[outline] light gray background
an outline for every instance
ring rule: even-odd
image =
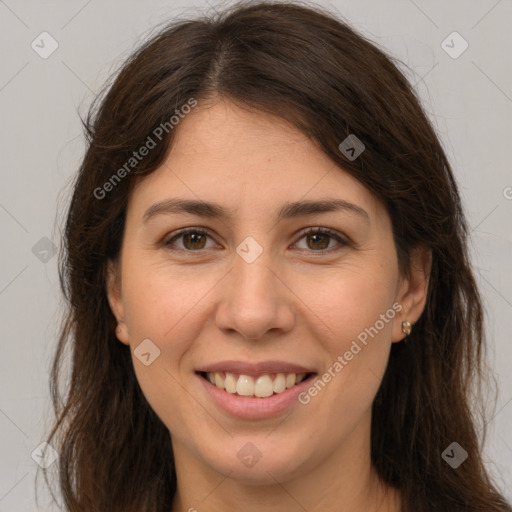
[[[50,237],[57,246],[61,242],[54,224],[57,213],[67,203],[70,179],[75,173],[85,147],[77,108],[84,114],[91,100],[109,74],[148,33],[149,28],[177,15],[193,16],[198,10],[213,11],[206,2],[197,0],[193,5],[181,0],[122,1],[40,1],[0,0],[0,35],[2,43],[0,77],[1,134],[0,139],[1,158],[0,219],[2,238],[0,277],[1,332],[0,440],[0,511],[18,512],[36,510],[34,494],[36,465],[30,453],[41,443],[49,417],[48,369],[55,343],[60,300],[55,256],[44,264],[31,250],[42,237]],[[512,499],[512,355],[511,334],[512,298],[510,218],[512,203],[511,146],[512,79],[511,34],[512,4],[510,0],[443,0],[357,1],[339,0],[322,3],[345,16],[355,27],[409,65],[408,77],[412,80],[438,130],[458,177],[472,231],[474,265],[488,311],[489,357],[498,381],[499,395],[493,419],[489,423],[485,459],[508,499]],[[48,59],[42,59],[30,46],[43,30],[49,32],[60,46]],[[451,32],[458,31],[470,46],[459,58],[453,60],[440,45]],[[50,510],[43,499],[39,510]],[[222,5],[211,0],[215,9]]]

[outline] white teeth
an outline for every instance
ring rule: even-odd
[[[286,377],[284,374],[280,373],[278,374],[277,374],[274,380],[274,387],[273,389],[275,393],[279,393],[283,392],[286,388]]]
[[[293,374],[288,374],[286,378],[286,387],[287,389],[290,388],[295,385],[296,381],[296,374],[292,373]]]
[[[225,380],[220,373],[216,372],[214,375],[215,385],[220,388],[224,388],[224,382]]]
[[[255,383],[254,389],[254,393],[256,397],[262,398],[271,396],[273,393],[273,383],[271,378],[267,375],[263,375],[258,377]]]
[[[245,375],[239,375],[227,372],[214,372],[206,374],[207,380],[218,388],[222,389],[231,394],[237,394],[241,396],[255,396],[261,398],[269,397],[276,393],[281,393],[286,390],[303,381],[307,377],[305,373],[296,374],[292,373],[286,374],[282,373],[261,375],[255,379],[251,376]]]
[[[237,381],[235,377],[232,373],[226,373],[226,378],[224,383],[224,387],[227,392],[231,394],[232,394],[236,393],[237,389]]]
[[[238,395],[245,396],[250,396],[254,395],[254,380],[251,376],[241,375],[240,374],[237,384],[236,390]],[[223,386],[216,386],[219,387]]]

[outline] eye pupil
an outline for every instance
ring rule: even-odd
[[[323,243],[321,247],[316,246],[315,248],[325,249],[329,244],[328,238],[329,240],[329,236],[319,233],[315,233],[317,234],[312,234],[311,233],[310,238],[314,238],[316,241],[313,242],[314,244],[317,243],[318,239],[317,237],[319,237],[321,242],[322,237],[324,239],[324,245]],[[327,242],[326,244],[325,242],[326,240]]]
[[[190,233],[184,234],[185,246],[187,246],[187,242],[190,241],[194,249],[202,249],[204,245],[204,235],[197,233],[192,232],[194,233]],[[201,242],[201,239],[203,239],[203,246],[197,247],[196,244]]]

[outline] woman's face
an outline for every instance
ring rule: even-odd
[[[384,207],[368,189],[340,168],[302,134],[280,120],[263,113],[243,110],[230,103],[220,102],[209,108],[198,107],[180,122],[172,149],[162,167],[138,182],[129,200],[121,258],[111,270],[108,286],[110,304],[120,324],[118,339],[130,346],[137,378],[149,403],[170,432],[178,470],[186,465],[253,483],[283,481],[329,464],[336,466],[341,456],[354,458],[368,453],[372,403],[385,370],[392,341],[402,340],[401,321],[415,321],[422,310],[422,278],[400,278],[390,219]],[[171,203],[177,200],[212,204],[187,208]],[[314,207],[319,201],[337,201],[331,208]],[[317,228],[322,232],[305,234],[305,228]],[[191,233],[179,234],[186,227]]]

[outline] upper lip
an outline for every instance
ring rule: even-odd
[[[312,373],[312,370],[297,364],[281,361],[271,360],[252,363],[241,361],[231,361],[223,361],[212,363],[200,367],[195,371],[208,373],[219,372],[225,372],[248,375],[257,375],[277,373]]]

